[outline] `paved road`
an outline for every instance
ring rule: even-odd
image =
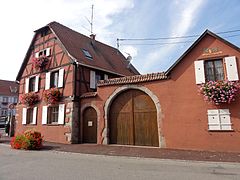
[[[148,180],[214,180],[226,180],[231,179],[236,180],[240,179],[240,164],[228,163],[217,163],[197,162],[151,159],[146,159],[123,157],[102,156],[60,152],[52,151],[26,151],[12,150],[6,145],[0,144],[0,180],[56,180],[69,180],[73,179],[88,180]]]

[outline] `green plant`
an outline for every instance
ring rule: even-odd
[[[12,148],[15,149],[35,150],[38,150],[42,148],[43,137],[40,132],[33,130],[28,130],[21,134],[16,136],[11,139],[11,143],[10,143]]]

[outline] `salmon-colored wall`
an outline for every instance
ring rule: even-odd
[[[198,91],[198,87],[195,82],[194,61],[201,59],[209,59],[217,57],[236,56],[239,72],[240,72],[239,64],[240,56],[239,52],[221,41],[212,37],[213,36],[206,35],[181,61],[172,71],[168,80],[162,80],[140,83],[125,85],[121,85],[99,86],[97,92],[97,97],[85,98],[81,100],[81,105],[83,106],[87,104],[95,106],[99,112],[98,143],[102,144],[104,140],[103,133],[105,125],[105,118],[104,106],[106,102],[116,89],[126,86],[132,87],[136,86],[146,88],[152,92],[159,100],[161,113],[161,135],[165,148],[199,150],[222,151],[235,151],[240,152],[240,100],[239,98],[234,102],[230,104],[220,105],[217,106],[203,100],[203,96]],[[229,109],[231,114],[231,120],[233,131],[208,131],[208,123],[207,110],[209,109]],[[212,55],[203,55],[203,48],[217,48],[223,53]]]

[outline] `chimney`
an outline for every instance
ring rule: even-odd
[[[95,40],[96,34],[91,34],[90,37],[94,42]]]

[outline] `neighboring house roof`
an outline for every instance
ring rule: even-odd
[[[14,81],[0,80],[0,95],[7,96],[18,96],[18,91],[19,85],[15,82]]]
[[[224,39],[219,36],[208,30],[206,30],[195,42],[191,45],[175,63],[166,71],[166,75],[168,76],[171,72],[180,62],[200,41],[207,35],[209,35],[219,40],[236,50],[240,52],[240,48],[236,46],[228,41]]]
[[[167,79],[167,77],[164,72],[157,72],[159,73],[154,73],[142,75],[128,76],[119,78],[115,78],[106,80],[100,80],[98,84],[98,86],[105,86],[121,84],[129,84],[142,82],[146,82],[158,80],[163,80]]]
[[[52,22],[47,25],[35,31],[35,35],[33,39],[31,45],[34,41],[35,37],[38,32],[47,27],[49,27],[59,40],[62,44],[68,53],[70,57],[77,61],[81,65],[97,69],[124,76],[140,74],[131,64],[128,69],[128,62],[126,59],[118,49],[112,47],[86,36],[79,33],[59,23],[55,22]],[[26,63],[23,62],[22,66],[17,76],[17,80],[19,80],[23,72],[23,68],[24,68]],[[86,58],[82,50],[87,50],[92,57],[92,59]],[[26,62],[30,54],[31,44],[24,60]]]

